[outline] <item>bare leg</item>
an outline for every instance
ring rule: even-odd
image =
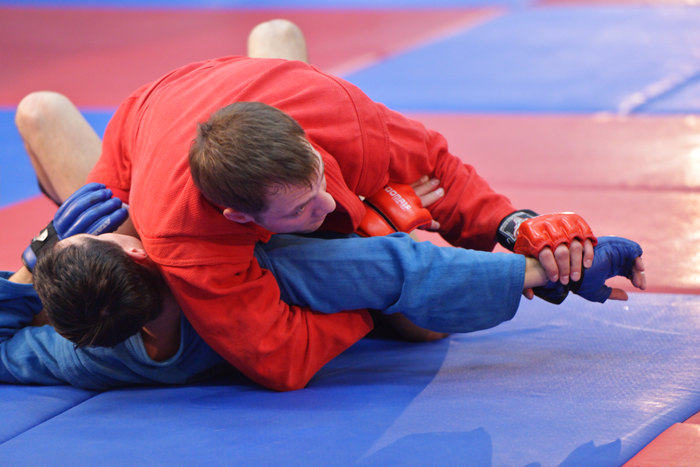
[[[303,34],[299,28],[293,23],[287,20],[281,19],[276,19],[257,25],[251,32],[248,38],[248,56],[254,58],[278,58],[290,60],[298,60],[309,64],[306,43]]]
[[[48,196],[59,205],[85,183],[90,172],[100,156],[102,144],[100,138],[69,99],[58,93],[43,91],[30,94],[23,99],[18,106],[15,121],[40,184]],[[116,232],[138,237],[129,218]]]
[[[90,171],[100,156],[101,150],[101,142],[99,137],[73,104],[63,95],[47,91],[33,93],[25,97],[18,106],[15,121],[39,181],[50,198],[59,204],[84,184]]]

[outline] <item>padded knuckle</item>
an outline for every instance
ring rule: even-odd
[[[515,246],[515,252],[535,255],[547,246],[554,249],[563,244],[569,245],[575,238],[584,241],[589,238],[594,246],[597,241],[587,223],[578,215],[574,213],[552,213],[529,219],[521,224]]]

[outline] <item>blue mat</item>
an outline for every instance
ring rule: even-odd
[[[19,134],[14,123],[15,109],[0,108],[0,207],[4,207],[24,200],[33,196],[40,194],[36,177]],[[84,116],[99,135],[103,135],[107,124],[114,111],[100,111],[82,110]]]
[[[0,410],[2,422],[0,426],[0,444],[66,411],[90,398],[98,393],[66,386],[62,387],[43,387],[13,386],[2,384],[0,388]]]
[[[500,17],[453,37],[405,53],[347,77],[376,100],[400,111],[538,112],[586,113],[603,111],[650,112],[700,112],[700,58],[696,52],[700,46],[700,9],[679,7],[559,7],[518,11]],[[636,101],[637,93],[642,93],[653,104],[645,107]]]
[[[514,320],[487,331],[452,336],[449,340],[419,345],[380,339],[364,339],[324,368],[303,391],[276,393],[261,389],[240,376],[210,384],[176,388],[115,390],[92,397],[67,411],[0,445],[0,465],[65,465],[67,458],[73,466],[146,465],[291,465],[354,465],[529,466],[620,466],[672,423],[682,421],[700,410],[700,296],[633,294],[628,303],[612,302],[602,306],[573,297],[558,308],[539,301],[524,302]]]

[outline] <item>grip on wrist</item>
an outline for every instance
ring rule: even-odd
[[[510,251],[514,251],[514,248],[519,228],[522,223],[527,220],[538,216],[538,214],[531,210],[521,210],[511,213],[500,221],[496,237],[499,244]]]
[[[545,247],[549,247],[552,251],[562,244],[570,245],[572,241],[576,239],[580,241],[591,240],[593,246],[597,245],[597,240],[587,223],[578,215],[574,213],[553,213],[531,218],[521,223],[517,233],[517,239],[514,246],[514,252],[528,256],[538,258],[540,253]]]

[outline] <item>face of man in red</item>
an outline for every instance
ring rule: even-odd
[[[308,233],[317,230],[321,225],[329,213],[335,210],[336,206],[335,200],[326,190],[326,181],[323,162],[319,153],[312,148],[313,152],[319,159],[319,169],[316,179],[311,186],[281,186],[268,197],[269,208],[262,213],[251,215],[238,212],[230,208],[224,209],[224,216],[231,221],[242,223],[253,222],[274,233]]]

